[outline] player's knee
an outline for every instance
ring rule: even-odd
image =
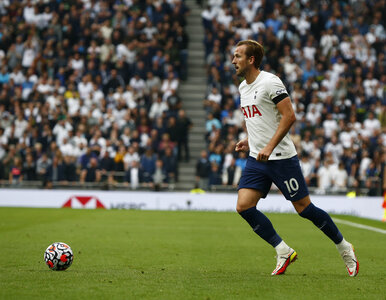
[[[236,207],[236,211],[239,213],[241,213],[241,212],[246,210],[246,208],[242,205],[238,203],[237,203]]]
[[[250,203],[237,203],[236,207],[236,211],[239,213],[240,213],[247,210],[252,207],[257,205],[255,205]]]

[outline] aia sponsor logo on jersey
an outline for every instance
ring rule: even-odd
[[[252,118],[258,116],[262,116],[261,112],[259,110],[256,105],[253,105],[249,106],[241,107],[241,109],[245,118]]]

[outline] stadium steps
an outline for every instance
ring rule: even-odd
[[[203,109],[203,100],[206,95],[207,85],[207,80],[206,71],[204,63],[205,52],[203,47],[204,31],[202,24],[201,15],[202,9],[197,5],[195,0],[186,0],[185,3],[190,9],[190,13],[187,19],[186,31],[189,36],[188,61],[188,76],[187,80],[181,83],[179,89],[179,94],[183,104],[183,108],[186,112],[187,116],[191,119],[193,126],[190,132],[189,137],[190,161],[186,162],[183,161],[179,163],[179,180],[174,189],[181,190],[189,190],[194,187],[195,177],[195,166],[201,150],[206,149],[206,143],[204,138],[205,134],[206,113]]]

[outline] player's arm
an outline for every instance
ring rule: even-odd
[[[240,141],[236,144],[235,151],[239,152],[242,151],[240,152],[245,152],[249,151],[248,137],[246,137],[246,138]]]
[[[235,151],[240,152],[247,152],[249,151],[248,136],[246,138],[241,140],[237,143],[235,147]],[[246,127],[245,130],[247,130]],[[244,124],[245,126],[245,123]]]
[[[280,121],[277,129],[275,133],[269,142],[258,154],[256,160],[267,160],[275,148],[289,131],[293,123],[297,120],[289,97],[284,98],[284,99],[277,103],[277,108],[282,117]]]

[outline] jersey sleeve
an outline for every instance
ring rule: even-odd
[[[267,87],[269,99],[270,99],[276,104],[277,104],[288,96],[288,93],[284,85],[280,79],[276,76],[275,76],[270,80],[270,84]]]

